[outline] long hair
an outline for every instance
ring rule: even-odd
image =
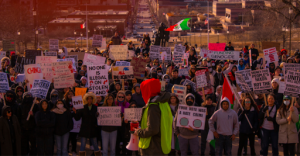
[[[104,100],[104,102],[102,106],[108,106],[108,105],[107,101],[109,97],[112,97],[113,99],[112,106],[115,106],[114,102],[115,100],[114,95],[110,93],[108,94],[107,94]]]
[[[119,90],[115,98],[115,101],[117,104],[118,100],[118,96],[121,94],[125,95],[124,96],[124,101],[122,102],[126,102],[125,96],[126,96],[124,91],[120,90],[120,92]]]
[[[246,108],[245,107],[245,100],[248,99],[249,99],[251,103],[250,108],[253,107],[254,107],[256,111],[260,111],[259,110],[257,106],[251,98],[247,97],[245,97],[242,102],[242,107]]]
[[[68,95],[70,92],[74,94],[72,95],[75,96],[75,95],[74,91],[70,89],[70,90],[67,91],[64,95],[64,97],[66,104],[69,104],[70,101],[72,101],[72,99],[68,99]]]
[[[286,118],[287,112],[291,106],[291,103],[287,106],[289,107],[287,109],[286,106],[283,102],[277,111],[278,113],[279,111],[280,115],[284,117],[285,118]],[[291,100],[289,101],[291,102]]]

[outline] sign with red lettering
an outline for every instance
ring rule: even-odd
[[[265,58],[266,62],[267,60],[267,65],[269,65],[269,63],[273,63],[271,62],[275,63],[275,67],[279,66],[278,65],[278,61],[279,61],[276,49],[276,47],[272,47],[272,48],[265,49],[263,50]]]
[[[53,79],[52,72],[52,62],[56,62],[57,61],[57,57],[55,56],[36,56],[36,64],[39,64],[41,67],[44,79],[49,81],[52,82],[52,77]]]
[[[71,61],[64,61],[62,62],[53,62],[52,64],[52,68],[54,83],[54,88],[56,89],[61,88],[65,88],[72,87],[74,84],[75,83],[73,70],[73,66]]]
[[[206,69],[202,69],[204,70],[199,70],[195,73],[196,77],[196,81],[197,89],[202,88],[207,86],[207,80],[206,73]]]
[[[27,83],[27,88],[29,92],[30,90],[31,89],[35,79],[43,79],[43,75],[41,67],[39,64],[32,64],[28,65],[24,65],[25,79],[26,79],[30,82]]]

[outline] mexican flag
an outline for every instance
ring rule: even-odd
[[[187,18],[182,20],[176,24],[172,26],[169,26],[171,27],[164,30],[166,31],[179,31],[190,30],[190,28],[188,26],[188,21],[192,18]]]

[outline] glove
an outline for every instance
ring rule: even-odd
[[[268,106],[266,106],[263,108],[263,112],[266,112],[268,110]]]
[[[269,121],[273,121],[273,118],[271,117],[267,117],[268,122]]]

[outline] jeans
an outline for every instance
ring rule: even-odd
[[[264,156],[267,156],[268,155],[268,151],[269,141],[270,139],[272,146],[272,152],[273,156],[278,156],[278,132],[277,132],[274,130],[267,130],[263,128],[261,130],[261,150],[260,154]]]
[[[190,139],[186,139],[182,137],[179,134],[178,138],[181,154],[181,156],[187,156],[188,154],[188,148],[189,146],[192,153],[192,155],[197,156],[199,155],[199,138],[197,137]]]
[[[222,153],[225,148],[226,150],[225,149],[227,156],[231,156],[232,144],[232,142],[231,135],[225,135],[227,136],[219,134],[219,138],[215,138],[216,140],[215,146],[216,148],[216,156],[222,156]]]
[[[283,144],[284,156],[295,156],[295,143],[290,143],[288,144]]]
[[[40,155],[53,155],[53,135],[51,135],[47,137],[37,137],[37,154]]]
[[[202,130],[201,133],[201,155],[205,155],[206,146],[207,144],[207,139],[206,141],[207,137],[208,134],[209,130],[210,129],[204,129],[206,130]],[[215,151],[214,147],[210,144],[209,143],[210,148],[210,152],[208,152],[212,155],[215,155]]]
[[[97,138],[95,137],[93,138],[89,138],[94,148],[94,151],[99,151],[99,149],[97,143]],[[86,144],[87,138],[85,137],[81,137],[81,142],[80,151],[85,151]]]
[[[55,135],[55,137],[57,148],[57,156],[68,156],[67,146],[68,144],[69,132],[67,132],[67,133],[61,136],[57,135]]]
[[[107,132],[102,130],[101,133],[102,131],[102,146],[103,156],[107,156],[108,154],[108,145],[110,145],[110,156],[115,156],[116,149],[115,151],[115,149],[117,137],[117,130],[116,130],[112,132]]]
[[[241,156],[243,147],[246,152],[247,146],[247,142],[248,138],[249,138],[251,153],[251,155],[255,155],[254,140],[255,142],[255,135],[254,133],[250,134],[240,133],[239,136],[239,140],[238,155]]]
[[[21,145],[21,154],[24,155],[28,155],[29,152],[29,155],[36,155],[37,153],[36,142],[36,138],[35,131],[33,130],[22,130]]]

